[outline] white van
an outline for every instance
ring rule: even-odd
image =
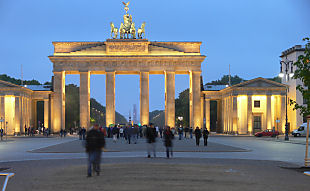
[[[301,136],[306,136],[307,128],[307,123],[303,123],[298,129],[293,130],[292,134],[294,137]],[[310,132],[309,130],[309,134],[310,136]]]

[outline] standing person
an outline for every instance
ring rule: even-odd
[[[27,134],[27,128],[25,124],[24,129],[25,137]]]
[[[131,125],[130,125],[127,130],[127,136],[128,144],[132,143],[131,142],[132,130],[132,129]]]
[[[102,148],[105,146],[105,141],[103,133],[102,134],[99,130],[99,125],[97,124],[95,124],[93,128],[89,131],[87,132],[86,141],[86,151],[88,154],[88,168],[87,177],[91,177],[92,175],[92,166],[98,177],[100,174],[100,165]]]
[[[119,130],[120,136],[121,138],[125,137],[123,136],[124,132],[123,133],[124,130],[122,126]]]
[[[159,127],[160,138],[163,138],[163,127]],[[170,126],[169,129],[170,131]]]
[[[196,142],[196,146],[199,146],[199,144],[201,136],[201,132],[198,126],[197,126],[194,133],[195,133]]]
[[[206,127],[203,131],[204,145],[205,146],[207,146],[208,142],[207,143],[208,139],[209,132],[207,128]]]
[[[193,129],[194,128],[190,127],[189,131],[190,135],[191,140],[192,139]]]
[[[147,155],[148,153],[147,157],[150,158],[151,156],[151,149],[153,152],[154,157],[156,157],[156,144],[155,146],[156,138],[156,130],[153,125],[154,124],[150,124],[150,127],[146,127],[146,131],[147,147]]]
[[[179,140],[183,139],[182,138],[182,129],[181,125],[178,129]]]
[[[169,153],[171,153],[171,157],[173,156],[172,145],[173,147],[172,143],[172,139],[174,139],[174,135],[173,135],[172,131],[171,131],[169,126],[167,126],[166,129],[165,129],[163,134],[165,147],[166,147],[166,155],[168,159],[169,157]]]
[[[2,127],[0,130],[0,136],[1,142],[3,139],[3,137],[4,131]]]
[[[187,138],[187,133],[189,132],[189,128],[187,127],[186,127],[184,129],[185,135],[184,133],[184,138]]]
[[[113,126],[115,127],[112,129],[113,138],[113,142],[116,143],[117,137],[118,132],[116,131],[118,131],[117,126]]]
[[[64,136],[63,135],[63,129],[61,129],[60,132],[60,137]]]
[[[86,138],[85,139],[86,134],[86,130],[83,126],[82,131],[82,139],[85,140]]]

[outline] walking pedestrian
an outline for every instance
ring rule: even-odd
[[[0,138],[2,142],[3,139],[4,131],[2,127],[0,130]]]
[[[174,139],[174,135],[173,135],[172,131],[171,131],[169,126],[168,125],[164,131],[163,135],[164,139],[164,144],[166,148],[166,154],[167,158],[171,157],[169,155],[170,153],[172,158],[173,157],[173,153],[172,148],[173,145],[172,140]]]
[[[148,127],[146,127],[146,131],[147,147],[147,157],[150,158],[151,156],[151,149],[153,152],[153,156],[156,157],[156,144],[155,146],[156,138],[156,130],[153,125],[154,124],[150,124],[150,126]]]
[[[196,146],[199,146],[199,144],[201,136],[201,132],[198,126],[197,126],[194,133],[195,133],[196,142]]]
[[[192,139],[193,129],[194,128],[190,127],[189,131],[190,135],[191,140]]]
[[[187,138],[187,135],[189,131],[189,128],[187,127],[184,128],[184,134],[185,132],[184,137],[185,138]]]
[[[86,151],[88,154],[88,166],[87,177],[91,177],[92,175],[92,167],[96,173],[98,177],[100,174],[100,165],[102,148],[105,146],[105,141],[103,133],[102,134],[99,130],[99,125],[95,124],[93,128],[91,130],[87,132],[86,141]]]
[[[203,131],[204,145],[205,146],[207,146],[208,142],[206,141],[208,141],[208,137],[209,133],[208,129],[205,128]]]
[[[118,126],[114,126],[114,128],[112,130],[113,138],[113,142],[116,143],[117,137],[117,133],[118,135],[117,130],[118,132],[117,127]]]
[[[24,129],[25,137],[27,134],[27,128],[25,124]]]

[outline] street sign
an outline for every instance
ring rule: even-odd
[[[4,122],[4,119],[0,119],[0,122]]]
[[[276,120],[276,123],[280,123],[280,120]]]

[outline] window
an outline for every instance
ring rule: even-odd
[[[255,100],[254,103],[254,107],[256,108],[260,108],[260,101]]]
[[[303,104],[306,105],[307,103],[307,99],[305,98],[303,98]]]

